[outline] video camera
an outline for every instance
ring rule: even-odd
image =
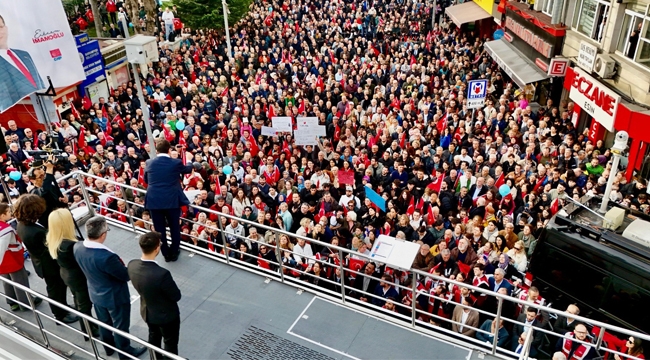
[[[34,160],[40,160],[44,162],[47,161],[49,156],[53,155],[55,161],[63,160],[67,160],[68,154],[62,150],[56,149],[52,149],[50,150],[36,150],[26,151],[28,155],[34,158]]]

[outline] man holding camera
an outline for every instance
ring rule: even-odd
[[[161,234],[161,250],[167,262],[177,260],[180,252],[180,225],[181,207],[191,204],[184,193],[180,182],[182,174],[193,174],[193,164],[184,165],[181,159],[174,159],[170,157],[171,146],[168,140],[160,139],[156,143],[157,158],[147,160],[144,177],[148,185],[148,190],[145,196],[145,208],[150,212],[155,230]],[[170,228],[172,244],[168,246],[166,235],[166,225]]]
[[[62,194],[60,189],[54,176],[55,160],[54,155],[49,155],[44,163],[41,159],[33,162],[31,168],[26,172],[35,187],[29,193],[38,195],[46,201],[46,209],[38,221],[44,228],[48,228],[48,217],[51,212],[59,208],[67,208],[68,199]]]

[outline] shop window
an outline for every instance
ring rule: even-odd
[[[626,57],[640,64],[650,68],[650,16],[649,11],[650,5],[646,5],[644,10],[640,11],[634,11],[638,9],[626,9],[624,18],[619,36],[617,51]]]
[[[546,0],[543,5],[542,10],[543,13],[549,16],[552,16],[553,7],[555,0]]]
[[[575,6],[573,24],[573,29],[598,42],[602,42],[605,32],[608,19],[611,1],[599,0],[578,0]]]

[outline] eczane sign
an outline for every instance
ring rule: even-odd
[[[621,97],[603,84],[599,82],[582,70],[578,68],[573,68],[574,76],[570,91],[570,98],[577,103],[580,107],[594,118],[610,132],[614,131],[614,121],[616,113]]]

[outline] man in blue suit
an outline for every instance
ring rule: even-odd
[[[189,201],[185,195],[180,181],[182,174],[189,174],[193,172],[192,164],[184,165],[181,159],[172,159],[170,155],[171,145],[166,139],[156,141],[157,158],[147,160],[144,177],[148,185],[145,201],[145,208],[149,210],[153,223],[155,231],[161,234],[161,250],[166,261],[177,261],[180,251],[180,223],[181,207],[189,205]],[[166,235],[166,226],[169,226],[172,244],[168,246]]]
[[[0,111],[3,111],[12,106],[23,98],[38,90],[44,89],[45,86],[29,53],[23,50],[11,49],[8,46],[8,28],[5,23],[4,18],[0,14]]]
[[[104,245],[109,229],[105,219],[97,216],[88,220],[85,225],[88,239],[74,245],[74,255],[77,262],[86,276],[90,298],[93,303],[98,320],[125,332],[129,333],[131,306],[128,285],[129,277],[127,269],[120,257]],[[118,335],[114,336],[112,332],[100,326],[100,337],[102,341],[124,352],[136,357],[145,352],[146,347],[133,347],[128,339]],[[113,349],[105,346],[106,355],[110,356],[114,353]],[[126,355],[119,353],[119,359],[129,359]]]
[[[500,268],[496,268],[493,277],[489,278],[488,283],[491,291],[497,292],[501,288],[506,288],[508,295],[511,295],[513,289],[513,285],[508,281],[504,279],[505,271]]]

